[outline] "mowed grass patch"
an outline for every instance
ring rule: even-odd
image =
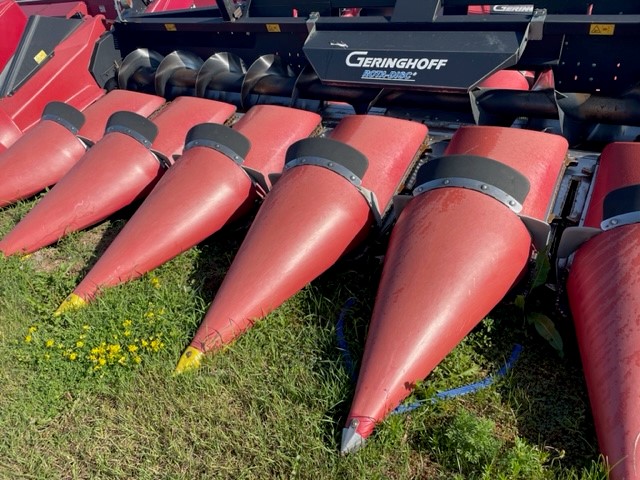
[[[361,452],[343,457],[338,454],[341,433],[355,387],[350,374],[357,374],[380,266],[368,257],[341,263],[261,321],[232,345],[206,358],[200,370],[174,377],[173,367],[195,331],[232,260],[244,230],[231,228],[135,281],[104,291],[89,307],[54,318],[50,316],[125,220],[116,220],[73,235],[29,257],[0,259],[0,466],[0,478],[134,478],[138,479],[237,478],[334,478],[604,479],[576,354],[569,353],[562,359],[524,323],[510,305],[501,306],[460,344],[415,391],[408,401],[426,400],[423,406],[406,414],[389,416],[377,429]],[[435,392],[478,381],[499,370],[517,342],[524,350],[510,372],[491,386],[469,395],[431,403]],[[344,314],[344,334],[356,371],[349,371],[337,343],[336,321],[351,296],[356,302]],[[5,233],[30,206],[26,203],[0,210],[0,233]]]

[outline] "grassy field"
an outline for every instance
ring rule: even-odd
[[[233,226],[139,280],[107,291],[88,308],[56,318],[51,315],[123,225],[126,212],[120,217],[70,237],[27,257],[0,260],[0,478],[79,479],[309,478],[472,479],[603,479],[607,476],[599,457],[578,355],[569,319],[553,317],[564,339],[564,354],[562,358],[523,318],[521,311],[508,301],[498,307],[417,389],[413,399],[429,399],[438,391],[477,381],[498,370],[517,343],[523,346],[522,354],[507,375],[489,387],[471,395],[426,404],[408,414],[389,416],[359,453],[343,457],[337,453],[354,386],[336,341],[336,321],[347,299],[355,297],[355,304],[345,315],[345,335],[354,360],[361,355],[380,268],[376,249],[357,258],[346,259],[258,324],[232,346],[208,358],[198,372],[173,377],[173,369],[215,293],[243,237],[245,225]],[[5,234],[34,203],[27,202],[0,210],[0,234]]]

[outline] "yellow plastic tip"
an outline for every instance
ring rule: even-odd
[[[71,293],[62,303],[54,313],[53,315],[57,317],[66,312],[82,308],[87,305],[87,301],[78,295],[73,293]]]
[[[178,363],[175,369],[174,374],[180,374],[186,371],[193,370],[199,368],[202,359],[205,353],[189,345],[180,358]]]

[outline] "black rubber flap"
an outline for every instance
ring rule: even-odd
[[[137,140],[145,146],[150,147],[158,133],[158,127],[147,118],[135,113],[126,111],[120,111],[111,115],[107,123],[105,133],[118,132],[126,134]]]
[[[78,130],[83,126],[86,120],[82,112],[68,104],[61,102],[54,101],[48,103],[43,112],[42,119],[55,121],[71,131],[72,133],[77,134]]]
[[[187,149],[199,145],[213,148],[231,157],[235,161],[245,158],[251,147],[251,143],[245,136],[229,127],[224,125],[212,123],[204,123],[194,126],[187,132],[185,144]]]
[[[516,170],[498,161],[485,157],[470,155],[454,154],[433,159],[422,165],[418,171],[416,182],[416,187],[433,180],[451,178],[464,178],[481,182],[499,189],[508,194],[522,205],[530,189],[530,184],[527,178]]]
[[[603,201],[603,221],[620,215],[640,211],[640,185],[631,185],[611,191],[607,194]]]
[[[287,151],[286,156],[286,163],[290,162],[303,157],[313,157],[330,160],[344,167],[361,179],[362,179],[368,168],[369,162],[365,155],[351,146],[342,142],[327,138],[317,137],[313,137],[300,140],[291,145]]]
[[[52,54],[55,47],[77,27],[82,23],[82,19],[72,19],[37,16],[30,16],[13,57],[3,73],[0,83],[0,97],[6,96],[17,89],[41,67]]]

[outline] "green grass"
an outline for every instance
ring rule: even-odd
[[[604,479],[606,474],[598,453],[577,353],[565,328],[566,353],[561,359],[509,303],[502,304],[419,385],[412,399],[429,398],[437,391],[476,381],[499,369],[516,342],[525,348],[510,374],[490,387],[472,395],[431,403],[404,415],[391,415],[376,431],[362,451],[342,458],[338,453],[341,430],[349,408],[354,386],[336,344],[336,320],[346,300],[353,296],[358,300],[346,319],[345,333],[355,360],[361,355],[379,270],[374,254],[344,261],[295,296],[225,350],[207,358],[199,372],[173,377],[174,365],[199,324],[240,243],[244,229],[232,227],[138,280],[107,291],[88,308],[53,319],[52,314],[124,222],[116,220],[71,236],[26,258],[0,259],[0,432],[0,478],[129,479],[256,478],[525,479]],[[0,234],[5,234],[34,203],[28,202],[0,210]]]

